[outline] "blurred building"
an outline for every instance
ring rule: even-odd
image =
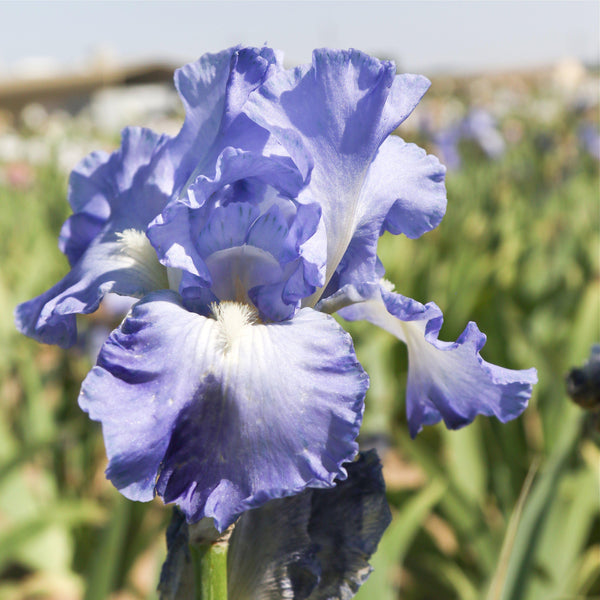
[[[75,114],[90,102],[95,93],[106,88],[121,86],[136,86],[142,84],[166,84],[172,89],[175,66],[161,63],[132,66],[97,65],[87,73],[67,74],[53,74],[50,76],[33,78],[0,80],[0,111],[9,112],[16,116],[27,105],[33,103],[41,105],[49,112],[59,109]]]

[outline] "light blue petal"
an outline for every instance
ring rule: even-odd
[[[139,297],[153,290],[168,286],[165,272],[144,233],[148,224],[168,202],[173,183],[173,167],[165,156],[164,151],[168,138],[140,128],[128,128],[123,131],[121,148],[108,157],[100,154],[91,156],[84,160],[71,176],[69,197],[72,205],[78,211],[63,226],[60,244],[73,264],[71,271],[58,283],[45,293],[17,307],[15,313],[16,325],[21,332],[43,342],[69,347],[76,339],[75,314],[95,312],[104,294],[110,292]]]
[[[369,169],[359,200],[356,216],[356,230],[338,269],[338,277],[336,285],[341,287],[347,283],[358,283],[378,280],[380,276],[376,252],[379,236],[386,230],[394,234],[403,234],[410,238],[416,238],[438,226],[445,212],[447,201],[444,181],[445,169],[436,158],[414,144],[410,144],[395,136],[390,136],[381,146]]]
[[[175,85],[184,104],[186,117],[183,127],[168,149],[172,159],[178,166],[177,178],[175,187],[178,193],[183,192],[182,200],[187,200],[186,189],[199,175],[213,176],[217,158],[225,147],[232,146],[258,151],[263,149],[268,139],[268,133],[246,118],[239,118],[241,109],[251,92],[280,67],[275,53],[269,48],[251,48],[233,47],[216,54],[205,54],[200,59],[177,70],[175,74]]]
[[[321,204],[327,239],[327,274],[331,278],[360,224],[360,215],[367,215],[374,206],[361,204],[361,192],[370,166],[382,142],[412,111],[428,87],[428,79],[414,75],[395,76],[394,63],[382,62],[357,51],[315,50],[312,66],[275,74],[249,98],[244,110],[252,119],[272,133],[286,149],[303,172],[313,168],[309,185],[305,193]],[[307,150],[311,158],[309,163],[306,156]],[[369,200],[363,196],[363,203]]]
[[[164,206],[173,186],[173,167],[163,156],[168,136],[160,136],[147,129],[139,128],[125,128],[122,133],[121,147],[112,154],[97,152],[90,154],[77,165],[70,176],[68,198],[74,213],[64,224],[59,237],[59,247],[66,255],[72,267],[96,237],[102,233],[105,224],[110,221],[120,223],[114,230],[129,228],[145,230],[145,226]]]
[[[314,292],[323,281],[325,256],[311,251],[305,252],[304,246],[319,227],[321,211],[317,203],[299,203],[287,194],[296,194],[303,185],[302,179],[294,166],[278,157],[267,157],[227,147],[220,155],[214,179],[202,176],[189,188],[193,203],[171,202],[149,227],[148,234],[164,265],[184,271],[178,289],[189,305],[202,313],[207,312],[198,303],[201,297],[207,298],[202,287],[209,287],[213,296],[221,300],[253,301],[263,319],[273,321],[289,318],[299,308],[300,300]]]
[[[216,252],[238,246],[242,246],[245,242],[249,230],[260,214],[259,210],[251,204],[243,202],[214,207],[210,212],[201,234],[196,241],[196,250],[200,256],[207,257]]]
[[[105,152],[93,152],[80,162],[71,173],[69,180],[69,189],[68,198],[74,214],[64,223],[59,236],[59,248],[67,256],[70,265],[75,264],[90,243],[99,233],[110,214],[110,199],[112,195],[112,187],[110,183],[111,155]]]
[[[424,150],[413,144],[407,143],[398,137],[392,136],[385,141],[370,169],[368,178],[363,193],[368,196],[376,196],[379,200],[371,201],[375,204],[388,204],[387,198],[392,197],[394,201],[383,224],[383,228],[393,234],[403,234],[412,239],[417,238],[438,226],[445,213],[447,202],[444,181],[446,169],[435,156],[427,154]]]
[[[248,231],[246,239],[246,243],[270,253],[275,258],[282,264],[296,258],[295,248],[291,249],[287,248],[285,243],[288,237],[289,229],[287,220],[277,205],[272,205],[269,209],[254,221]]]
[[[93,242],[73,268],[61,281],[40,296],[19,305],[15,311],[16,326],[23,333],[45,343],[54,344],[67,348],[75,343],[77,336],[75,315],[95,312],[106,293],[113,292],[126,296],[140,297],[154,290],[168,288],[167,273],[156,257],[150,244],[146,238],[146,253],[128,253],[114,233],[108,232]]]
[[[92,213],[97,212],[95,206],[90,206],[91,210],[85,210],[70,216],[64,223],[59,234],[59,248],[66,256],[69,262],[70,266],[74,266],[82,256],[95,238],[101,234],[108,217],[109,216],[97,216]],[[111,210],[107,206],[107,211]]]
[[[207,266],[210,270],[213,281],[211,291],[221,300],[248,302],[250,290],[258,286],[269,286],[279,283],[283,284],[286,274],[275,258],[268,253],[249,245],[244,244],[213,253],[207,258]]]
[[[283,159],[267,157],[233,148],[225,148],[217,160],[214,178],[202,176],[190,187],[190,202],[179,201],[170,203],[148,228],[148,235],[156,249],[162,263],[169,267],[184,270],[198,277],[209,285],[211,280],[204,264],[207,252],[197,248],[197,244],[206,245],[201,239],[207,234],[214,240],[220,233],[215,229],[206,232],[207,223],[211,220],[214,210],[233,201],[238,202],[238,209],[259,217],[250,206],[259,203],[264,196],[267,184],[285,195],[293,196],[301,189],[302,181],[297,170]],[[223,248],[225,235],[222,241],[216,241]],[[240,236],[245,238],[247,227]]]
[[[409,357],[409,364],[406,401],[409,430],[414,437],[425,425],[431,425],[443,419],[448,428],[457,429],[470,423],[478,414],[497,417],[501,422],[506,422],[519,416],[526,407],[532,391],[532,385],[537,382],[536,369],[510,370],[486,362],[479,354],[487,339],[474,322],[469,323],[456,342],[444,342],[438,339],[443,320],[442,311],[433,303],[423,305],[411,299],[388,291],[377,285],[368,284],[360,286],[347,286],[317,306],[328,313],[337,310],[342,317],[351,321],[363,319],[382,327],[406,343]]]
[[[216,159],[214,176],[200,175],[189,189],[189,204],[192,208],[204,205],[212,195],[219,192],[241,181],[248,182],[260,182],[264,185],[269,185],[284,195],[292,198],[296,197],[304,185],[305,180],[289,157],[267,155],[226,146]],[[244,193],[244,189],[237,189],[232,195],[238,201],[253,202],[253,196],[251,189],[245,198],[239,195]],[[225,201],[229,198],[225,194]]]
[[[249,323],[240,317],[239,305],[227,304],[218,320],[186,311],[176,293],[167,291],[151,294],[136,305],[119,330],[113,332],[82,387],[80,405],[94,419],[102,422],[109,463],[107,476],[127,497],[148,501],[156,492],[167,502],[175,502],[192,522],[210,516],[222,531],[242,512],[272,499],[292,495],[308,487],[330,487],[336,478],[345,478],[343,463],[354,457],[368,379],[356,359],[350,338],[330,316],[305,308],[289,321],[266,325]]]

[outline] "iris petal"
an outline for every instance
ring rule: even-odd
[[[372,451],[361,455],[357,461],[347,465],[348,479],[339,483],[331,490],[307,490],[295,497],[275,500],[258,509],[246,512],[237,523],[231,538],[228,561],[228,588],[230,596],[239,600],[284,598],[318,600],[335,599],[350,600],[369,575],[371,568],[368,562],[391,518],[385,495],[385,487],[377,454]]]
[[[394,234],[403,234],[410,238],[416,238],[438,226],[445,212],[447,200],[444,181],[445,169],[436,158],[414,144],[410,144],[395,136],[391,136],[383,142],[369,169],[360,195],[356,216],[356,230],[337,271],[336,286],[340,287],[346,284],[377,281],[382,276],[378,273],[377,244],[380,235],[386,230]]]
[[[76,341],[75,314],[95,312],[104,294],[109,292],[138,297],[162,287],[167,287],[164,270],[144,233],[148,224],[167,203],[173,181],[172,166],[165,157],[164,151],[168,138],[144,129],[131,128],[123,130],[122,147],[110,156],[92,154],[72,173],[70,185],[70,201],[76,213],[63,225],[60,244],[73,266],[70,272],[58,283],[45,293],[17,307],[15,313],[16,324],[21,332],[43,342],[69,347]]]
[[[342,317],[351,321],[363,319],[382,327],[406,343],[409,357],[409,366],[407,386],[407,414],[411,435],[415,436],[423,427],[443,420],[448,428],[457,429],[470,423],[478,414],[497,417],[503,423],[519,416],[526,407],[534,384],[537,380],[536,369],[510,370],[486,362],[479,354],[487,339],[471,321],[456,342],[445,342],[438,339],[443,320],[442,312],[434,303],[422,304],[409,298],[393,293],[378,285],[367,284],[360,286],[347,286],[317,306],[328,313],[337,310]]]
[[[104,152],[96,152],[89,155],[78,164],[72,172],[69,179],[69,189],[68,198],[74,213],[64,224],[61,230],[59,238],[59,248],[67,256],[70,265],[74,265],[94,238],[98,235],[110,214],[110,208],[109,199],[111,195],[110,177],[106,177],[110,167],[110,155]]]
[[[366,195],[360,196],[370,165],[383,141],[412,111],[430,84],[426,78],[414,75],[396,75],[393,63],[383,62],[356,51],[315,50],[312,66],[299,68],[293,71],[275,74],[249,98],[244,110],[252,119],[272,133],[292,156],[301,171],[312,169],[310,183],[305,192],[321,204],[327,239],[327,273],[330,280],[360,224],[360,215],[367,215],[375,205]],[[305,151],[310,153],[310,163],[306,158]]]
[[[102,422],[109,464],[106,474],[126,497],[148,501],[156,492],[167,502],[177,502],[190,522],[211,516],[222,531],[244,510],[261,505],[268,500],[297,493],[306,487],[331,487],[336,477],[345,478],[344,462],[351,460],[357,449],[355,440],[360,424],[368,378],[357,361],[349,337],[331,317],[306,308],[291,320],[268,325],[252,324],[233,304],[215,319],[185,311],[177,294],[168,291],[151,294],[136,305],[119,330],[114,331],[100,353],[99,360],[83,384],[79,405],[94,419]]]
[[[220,155],[214,180],[202,175],[191,187],[189,195],[194,197],[194,206],[172,201],[149,227],[148,234],[163,264],[184,271],[179,287],[180,294],[202,313],[197,301],[206,304],[207,294],[205,287],[211,290],[210,299],[253,301],[264,319],[279,321],[290,317],[298,309],[301,298],[311,294],[323,282],[325,257],[304,252],[304,245],[318,229],[321,212],[317,203],[300,203],[288,195],[297,193],[303,185],[299,172],[293,165],[278,158],[267,157],[227,147]]]
[[[216,54],[205,54],[200,59],[177,70],[175,74],[175,85],[184,104],[186,117],[183,127],[168,149],[172,159],[178,166],[175,189],[179,192],[183,191],[182,200],[187,201],[186,189],[198,176],[205,174],[213,177],[217,158],[224,148],[231,145],[249,150],[261,151],[267,142],[269,134],[245,117],[239,119],[241,108],[252,91],[274,72],[280,69],[277,54],[270,48],[249,48],[233,47]]]

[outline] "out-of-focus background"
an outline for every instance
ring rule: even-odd
[[[288,66],[309,61],[312,47],[354,47],[397,62],[399,70],[426,74],[432,81],[430,92],[397,133],[436,154],[447,165],[448,211],[440,227],[418,240],[384,237],[379,252],[398,291],[423,302],[434,300],[446,314],[441,339],[455,339],[471,319],[489,336],[483,358],[510,368],[538,367],[540,382],[523,417],[505,426],[483,417],[457,433],[438,426],[426,428],[414,441],[408,437],[404,409],[407,352],[397,340],[369,326],[352,325],[358,355],[371,377],[362,441],[380,449],[394,520],[372,562],[376,569],[359,594],[360,600],[559,600],[600,597],[599,433],[598,398],[586,410],[572,403],[565,391],[565,374],[586,362],[593,342],[600,342],[599,53],[600,5],[595,2],[42,2],[0,2],[0,505],[0,600],[152,600],[165,551],[164,530],[170,511],[157,502],[140,504],[124,501],[104,478],[105,458],[100,431],[77,407],[78,389],[105,337],[125,309],[114,299],[81,322],[81,342],[68,352],[28,340],[15,331],[11,314],[16,304],[44,291],[67,272],[67,261],[57,249],[57,233],[70,212],[66,199],[69,170],[92,149],[115,150],[123,125],[142,125],[173,134],[179,129],[184,113],[172,85],[173,68],[233,44],[268,44],[284,50]]]

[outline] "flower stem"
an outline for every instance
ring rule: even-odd
[[[196,545],[192,544],[190,548],[195,577],[195,600],[227,600],[227,555],[228,545],[227,541],[216,541],[216,542]]]

